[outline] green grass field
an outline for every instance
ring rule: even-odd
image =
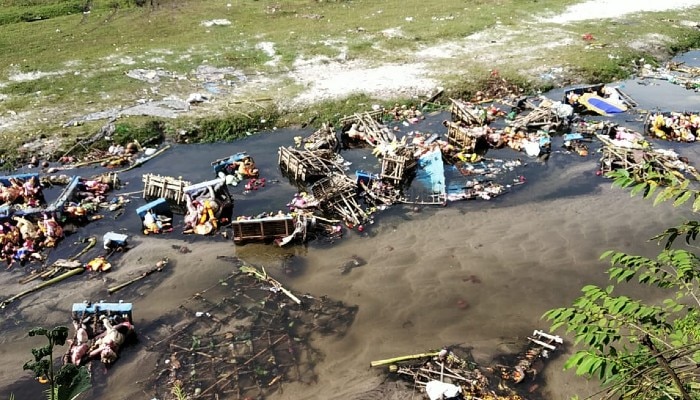
[[[531,45],[547,32],[522,29],[523,21],[531,21],[533,15],[559,12],[576,0],[449,0],[435,2],[416,0],[388,1],[357,0],[353,1],[292,0],[279,2],[246,0],[154,0],[154,7],[149,0],[0,0],[0,95],[0,114],[40,112],[42,117],[0,132],[3,152],[9,153],[20,144],[41,134],[71,137],[85,134],[93,125],[68,132],[57,127],[70,115],[126,104],[149,95],[144,84],[124,75],[131,68],[160,68],[186,75],[205,62],[209,65],[234,68],[246,74],[284,75],[299,58],[338,57],[342,52],[346,60],[364,60],[369,63],[404,62],[411,60],[413,51],[437,43],[460,39],[495,26],[520,32],[516,40],[524,46]],[[583,51],[584,42],[534,54],[508,57],[509,49],[499,49],[505,54],[492,65],[514,80],[528,81],[525,70],[537,64],[560,65],[586,81],[614,79],[630,72],[629,61],[641,57],[653,62],[653,57],[641,50],[628,47],[631,38],[655,33],[669,39],[664,46],[678,50],[697,46],[700,36],[697,29],[676,23],[677,13],[668,12],[629,17],[622,23],[584,22],[558,27],[557,41],[565,34],[578,39],[584,33],[593,33],[601,47]],[[466,53],[437,66],[445,85],[463,91],[476,90],[472,83],[492,66],[471,62],[475,54]],[[369,101],[361,96],[344,101],[326,102],[278,120],[294,123],[314,115],[333,115],[339,106]],[[301,89],[292,82],[282,81],[278,96],[291,96]],[[232,25],[205,27],[200,22],[214,19],[228,19]],[[683,12],[684,19],[700,20],[700,8]],[[262,42],[274,43],[274,59],[258,45]],[[385,33],[399,26],[402,34],[394,37]],[[161,96],[178,88],[162,88]],[[275,111],[266,109],[258,112],[268,115]],[[241,115],[234,110],[229,115]],[[191,125],[192,121],[177,122]]]

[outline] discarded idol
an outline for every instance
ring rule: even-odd
[[[216,160],[210,164],[214,167],[215,175],[225,180],[226,184],[236,186],[241,180],[256,178],[259,176],[259,172],[252,157],[245,152],[240,152],[228,157]]]
[[[171,232],[173,229],[171,221],[172,221],[172,213],[166,199],[162,198],[159,198],[148,203],[141,207],[137,208],[136,212],[142,220],[143,227],[143,231],[145,235],[162,233],[167,232]]]
[[[75,331],[73,338],[69,340],[70,346],[63,358],[64,364],[84,365],[93,360],[99,359],[104,364],[113,364],[118,358],[123,345],[127,344],[135,338],[135,331],[132,321],[132,303],[97,303],[93,304],[87,303],[73,303],[72,312],[72,318]]]

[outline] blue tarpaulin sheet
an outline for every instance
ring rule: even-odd
[[[434,194],[445,194],[446,192],[444,165],[442,158],[442,154],[439,148],[437,148],[426,153],[419,158],[418,163],[419,168],[416,174],[416,180],[428,187]]]

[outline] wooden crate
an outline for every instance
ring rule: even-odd
[[[454,123],[447,123],[448,130],[447,137],[448,143],[452,145],[456,148],[464,151],[473,152],[476,146],[478,137],[470,129]]]
[[[355,191],[357,187],[355,182],[346,175],[337,173],[320,180],[311,186],[311,193],[316,199],[322,202],[334,197],[338,194],[350,189]]]
[[[340,119],[339,122],[342,127],[351,125],[353,123],[357,123],[368,117],[373,120],[378,122],[382,122],[386,113],[385,109],[376,110],[362,113],[356,113],[350,116],[346,116]]]
[[[171,204],[181,205],[185,205],[185,197],[186,193],[185,188],[191,185],[191,183],[180,178],[176,178],[151,174],[146,174],[141,178],[144,184],[143,195],[143,199],[151,200],[159,198],[163,198]]]
[[[485,114],[480,114],[484,111],[473,107],[473,106],[461,100],[454,99],[450,99],[452,103],[450,109],[453,122],[461,122],[468,126],[478,125],[482,125],[486,123]]]
[[[397,184],[403,180],[405,171],[405,166],[407,159],[406,157],[398,155],[387,155],[382,158],[382,165],[380,177],[383,179],[393,180],[392,181]]]
[[[298,156],[298,154],[292,148],[286,147],[280,147],[278,151],[278,163],[283,173],[295,181],[305,182],[307,178],[307,167]]]
[[[235,221],[231,224],[233,231],[233,239],[235,242],[268,240],[285,237],[291,235],[295,229],[294,217],[290,216],[284,217],[275,217]]]
[[[338,139],[334,127],[330,124],[324,123],[322,127],[307,137],[302,140],[304,150],[312,150],[328,149],[333,150],[338,147]]]

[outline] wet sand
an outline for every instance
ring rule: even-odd
[[[2,311],[0,346],[0,399],[14,393],[17,399],[39,399],[43,388],[20,368],[30,357],[30,349],[45,343],[25,337],[28,326],[68,325],[70,303],[91,299],[125,300],[134,303],[136,326],[140,336],[139,345],[127,349],[113,369],[96,377],[107,386],[95,389],[94,397],[116,399],[152,399],[142,382],[156,370],[156,355],[145,350],[149,343],[173,322],[162,318],[197,292],[214,285],[233,271],[231,263],[216,256],[237,256],[254,265],[260,265],[293,292],[328,296],[359,307],[356,319],[344,337],[317,337],[312,344],[326,356],[316,367],[317,384],[286,384],[272,399],[353,398],[374,398],[376,391],[361,397],[386,379],[382,369],[369,369],[369,361],[459,344],[472,347],[477,360],[487,365],[496,355],[521,351],[531,330],[549,327],[540,317],[547,309],[569,305],[585,284],[606,285],[605,263],[598,259],[603,250],[614,249],[653,257],[660,248],[645,241],[670,225],[681,222],[686,215],[667,204],[652,208],[651,202],[629,197],[629,192],[610,188],[610,181],[595,176],[596,156],[572,164],[570,155],[555,154],[546,165],[533,163],[522,173],[539,176],[492,202],[460,202],[444,208],[423,207],[418,212],[406,206],[381,215],[362,235],[354,231],[332,245],[316,243],[283,249],[261,244],[237,246],[222,238],[133,236],[132,249],[116,258],[110,274],[87,274],[21,300]],[[598,385],[562,371],[565,355],[553,360],[544,371],[543,397],[554,400],[594,393]],[[138,275],[166,255],[172,265],[109,298],[106,287]],[[279,205],[287,201],[294,189],[279,184],[241,201],[240,208],[250,207],[256,198],[276,198]],[[23,274],[18,269],[4,273],[1,285],[3,296],[23,290],[16,282]],[[368,263],[342,275],[338,267],[351,256],[361,257]],[[621,289],[653,301],[658,294],[632,284]],[[148,165],[148,171],[167,171],[174,161],[158,158]],[[67,253],[74,253],[81,247],[69,236]],[[697,160],[696,151],[689,148],[683,154]],[[184,245],[192,252],[184,254],[172,248]],[[134,174],[132,191],[141,188]],[[179,147],[174,151],[186,154],[189,150]],[[104,221],[102,229],[117,223]],[[220,155],[209,152],[207,161]],[[133,216],[129,219],[124,225],[133,226]],[[217,150],[225,155],[231,147]],[[126,212],[133,215],[134,203]],[[258,161],[258,154],[247,148]]]
[[[396,225],[384,224],[376,233],[376,237],[344,241],[330,251],[314,251],[307,256],[308,270],[304,276],[290,282],[291,286],[300,291],[317,291],[321,288],[342,300],[360,305],[357,318],[346,338],[325,343],[328,357],[318,369],[320,374],[319,386],[298,388],[298,393],[289,390],[278,398],[348,398],[362,387],[381,381],[381,370],[368,370],[369,361],[423,351],[453,344],[472,345],[476,359],[488,365],[496,354],[518,352],[525,343],[524,337],[536,329],[549,327],[540,317],[548,309],[570,304],[585,284],[606,285],[605,265],[597,259],[604,249],[615,249],[651,255],[657,250],[654,245],[639,247],[640,243],[677,218],[671,209],[663,208],[649,215],[649,204],[629,197],[626,193],[606,191],[600,194],[569,199],[547,201],[480,211],[463,211],[452,208],[429,211]],[[559,357],[545,369],[546,398],[559,399],[590,394],[595,388],[569,373],[561,374],[564,357]],[[369,264],[353,270],[348,276],[339,276],[337,259],[353,254],[363,256]],[[648,298],[649,293],[630,286],[629,291]]]
[[[605,265],[597,259],[606,248],[651,255],[657,250],[656,244],[639,245],[670,223],[680,222],[676,210],[663,205],[652,210],[649,202],[630,197],[626,192],[610,189],[604,180],[595,194],[566,198],[471,209],[477,203],[465,203],[445,208],[426,208],[385,219],[372,226],[366,238],[353,232],[330,247],[280,249],[257,244],[235,247],[227,241],[187,243],[163,238],[137,238],[134,249],[124,253],[107,280],[120,281],[152,265],[165,253],[173,260],[172,266],[119,293],[118,298],[134,303],[136,323],[141,337],[139,346],[147,346],[162,314],[175,309],[194,293],[215,284],[233,270],[230,263],[216,258],[220,255],[236,255],[253,264],[263,266],[293,292],[326,295],[360,307],[356,318],[345,338],[317,338],[313,344],[326,355],[317,367],[318,385],[289,385],[274,399],[347,398],[371,389],[384,379],[381,369],[368,369],[369,361],[457,344],[473,346],[476,359],[487,364],[497,354],[517,352],[525,345],[525,336],[533,330],[549,326],[539,318],[548,309],[569,305],[584,284],[606,285]],[[21,301],[21,314],[5,311],[16,320],[47,326],[67,323],[65,307],[72,302],[105,297],[106,283],[98,276],[91,280],[76,279],[61,285],[61,289],[30,296]],[[119,388],[115,399],[148,398],[140,385],[133,385],[155,370],[155,355],[140,348],[130,349],[106,377],[107,388]],[[20,369],[35,341],[24,338],[25,330],[6,326],[0,347],[3,364],[0,386],[11,389],[22,399],[26,385],[12,385],[16,381],[27,381],[27,376]],[[565,357],[558,357],[545,369],[545,394],[549,400],[589,394],[597,387],[560,370]],[[338,267],[354,254],[368,263],[342,275]],[[293,276],[286,275],[282,256],[290,254],[298,273]],[[182,255],[171,246],[185,245],[193,252]],[[647,297],[648,293],[634,286],[627,289]]]

